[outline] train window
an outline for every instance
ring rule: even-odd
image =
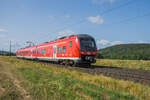
[[[58,48],[58,53],[61,53],[61,47]]]
[[[43,55],[43,51],[42,49],[42,53]]]
[[[63,53],[66,53],[66,46],[63,46]]]
[[[46,54],[46,49],[44,49],[44,54]]]
[[[72,46],[72,42],[71,40],[69,44],[70,46],[71,48]]]

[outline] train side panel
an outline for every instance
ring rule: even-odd
[[[79,58],[80,57],[79,52],[79,51],[77,48],[78,43],[77,45],[76,41],[76,37],[62,41],[59,43],[58,42],[57,49],[57,58],[64,58],[65,56],[66,60],[68,57],[68,59]]]
[[[75,36],[65,38],[50,42],[39,45],[26,48],[18,50],[16,54],[18,58],[19,57],[30,59],[36,59],[52,61],[72,61],[79,62],[77,61],[84,62],[82,61],[88,62],[86,61],[91,61],[93,62],[96,57],[97,53],[97,51],[85,51],[81,50],[80,44],[81,40],[82,39],[84,35],[83,34],[81,38],[80,38],[80,42],[79,43],[79,39],[76,34]],[[89,43],[86,41],[85,41],[85,42]]]

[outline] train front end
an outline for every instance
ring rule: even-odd
[[[94,38],[86,34],[79,34],[81,35],[77,35],[79,43],[80,50],[79,48],[80,52],[79,50],[80,53],[81,61],[83,63],[96,63],[97,51],[96,43],[95,42]]]

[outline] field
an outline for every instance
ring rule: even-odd
[[[147,60],[114,60],[102,59],[98,59],[96,64],[93,65],[103,66],[110,67],[108,66],[122,68],[135,69],[146,70],[150,70],[150,61],[149,60],[145,61]]]
[[[88,74],[81,72],[53,66],[54,65],[38,62],[25,60],[17,59],[14,57],[1,57],[0,55],[0,100],[149,100],[150,96],[150,87],[145,85],[128,81],[119,80],[108,77],[106,77],[102,75],[94,75]],[[149,70],[148,63],[144,61],[145,62],[141,65],[145,68],[138,67],[133,65],[138,65],[140,66],[138,61],[133,61],[126,63],[124,61],[124,64],[118,63],[122,61],[117,62],[117,60],[114,61],[110,60],[101,60],[95,65],[105,66],[122,67],[126,68],[139,69]],[[126,65],[130,65],[130,62],[132,66],[128,66]]]

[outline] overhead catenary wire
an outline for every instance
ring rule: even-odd
[[[106,10],[99,14],[102,16],[105,14],[106,14],[119,9],[128,5],[136,2],[137,1],[139,0],[129,0],[128,2],[124,3],[112,8]],[[65,30],[65,29],[69,27],[69,28],[73,27],[77,25],[83,24],[84,23],[88,21],[84,19],[85,20],[80,20],[79,22],[68,25],[65,26],[55,31],[51,32],[53,34],[58,32],[59,31]],[[58,37],[57,35],[56,37]],[[43,39],[43,38],[42,37],[42,39]]]
[[[136,3],[134,2],[138,0],[131,0],[127,2],[115,7],[108,9],[101,13],[99,14],[102,16],[107,13],[109,13],[115,10],[117,10],[130,4],[134,3]],[[79,23],[73,24],[68,27],[70,27],[81,24],[87,21],[85,20],[80,21]],[[65,28],[67,28],[66,26]]]
[[[111,11],[117,10],[130,4],[135,3],[135,1],[139,1],[137,0],[131,0],[127,2],[120,5],[106,10],[100,14],[101,16],[105,14],[106,13],[113,12]]]
[[[127,22],[137,19],[142,18],[148,16],[150,16],[150,12],[142,15],[139,15],[126,19],[119,22],[120,23]]]
[[[101,16],[107,13],[111,12],[115,10],[119,10],[118,9],[128,5],[135,2],[136,1],[138,0],[131,0],[127,2],[115,7],[109,9],[105,11],[100,14]],[[81,23],[86,22],[86,20],[82,20],[79,22],[68,26],[71,27],[79,24],[83,24]],[[67,25],[66,27],[62,28],[64,29],[68,27]]]
[[[105,12],[100,13],[101,16],[107,13],[109,13],[115,10],[117,10],[130,4],[135,3],[135,1],[139,1],[137,0],[129,0],[129,1],[120,5],[109,9],[104,11]],[[74,26],[82,24],[86,22],[88,20],[82,20],[77,23],[72,24],[65,26],[64,27],[59,29],[59,30],[52,32],[55,33],[56,33],[61,30],[64,30],[69,27],[69,28]]]

